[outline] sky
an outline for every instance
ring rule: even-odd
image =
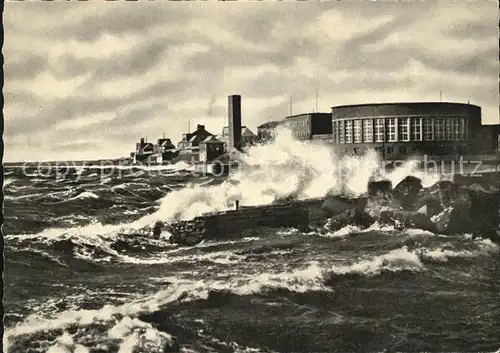
[[[152,141],[165,135],[177,143],[183,133],[199,124],[205,124],[208,131],[218,135],[227,121],[227,95],[241,94],[243,123],[256,133],[256,126],[268,121],[283,119],[290,111],[294,114],[316,111],[328,112],[336,105],[409,101],[439,101],[441,90],[443,101],[477,104],[483,108],[483,123],[499,123],[498,58],[498,6],[495,1],[481,0],[471,2],[462,1],[390,2],[29,2],[6,2],[4,12],[4,78],[5,161],[93,159],[129,156],[142,135]]]

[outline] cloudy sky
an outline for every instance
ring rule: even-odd
[[[219,2],[115,2],[53,2],[49,3],[7,2],[4,9],[5,103],[5,161],[106,158],[128,156],[141,136],[157,140],[163,132],[177,142],[190,124],[205,123],[210,132],[219,134],[227,119],[227,94],[241,94],[244,123],[252,129],[264,122],[288,115],[291,96],[293,114],[313,111],[316,106],[315,93],[317,89],[319,110],[328,112],[332,105],[403,101],[439,101],[441,89],[444,101],[469,102],[483,107],[483,123],[499,123],[498,60],[498,6],[495,1],[479,0],[475,2],[350,2],[283,2],[279,3]]]

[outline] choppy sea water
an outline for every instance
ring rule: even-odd
[[[236,175],[233,181],[206,177],[192,178],[175,168],[130,170],[113,173],[97,167],[78,167],[41,174],[35,169],[7,168],[5,172],[5,338],[6,352],[187,352],[382,352],[401,351],[494,352],[500,348],[500,263],[498,246],[487,240],[473,239],[468,235],[448,237],[415,229],[400,231],[375,225],[363,232],[351,225],[331,234],[301,233],[294,229],[266,230],[235,241],[205,242],[193,247],[181,247],[168,243],[168,233],[157,239],[150,238],[151,225],[158,219],[188,218],[205,211],[229,208],[227,200],[238,199],[244,204],[267,203],[274,197],[293,193],[300,184],[300,197],[320,196],[331,188],[358,194],[363,192],[368,178],[379,172],[371,156],[355,160],[311,161],[306,147],[286,142],[272,155],[262,147],[249,154],[247,162],[267,166],[247,174]],[[408,174],[418,174],[408,164],[388,175],[395,183]],[[342,180],[330,174],[340,165],[345,173]],[[418,175],[428,182],[435,181],[436,176]]]

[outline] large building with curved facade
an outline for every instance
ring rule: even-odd
[[[487,150],[494,148],[492,140],[484,142],[484,125],[481,125],[481,107],[470,104],[435,102],[423,102],[421,103],[394,103],[349,105],[332,107],[332,125],[333,129],[332,140],[339,153],[361,154],[368,149],[374,149],[382,154],[383,158],[389,159],[420,155],[447,156],[459,156],[482,153]]]

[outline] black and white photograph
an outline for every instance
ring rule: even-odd
[[[493,0],[319,1],[10,1],[3,4],[3,253],[3,353],[203,353],[500,352],[500,183],[499,4]]]

